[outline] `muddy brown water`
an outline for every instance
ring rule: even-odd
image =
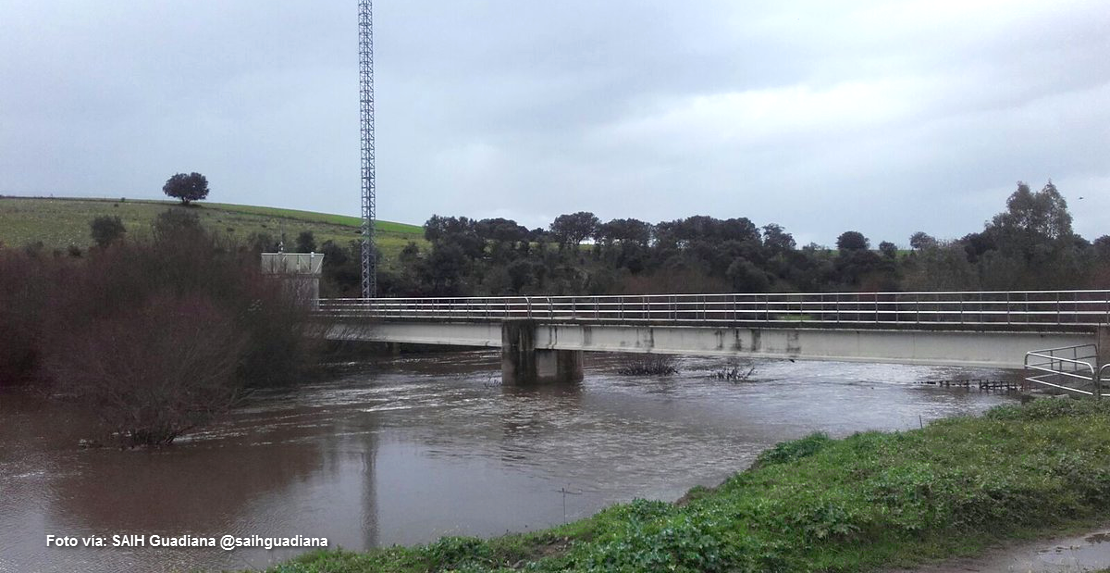
[[[923,380],[1006,377],[1006,372],[946,368],[816,362],[758,362],[749,382],[720,381],[709,375],[730,365],[725,359],[680,358],[678,375],[667,377],[618,376],[619,357],[600,355],[588,357],[585,381],[572,387],[502,388],[496,352],[396,357],[367,370],[289,392],[258,394],[219,424],[181,438],[175,446],[157,451],[79,450],[77,441],[90,435],[88,414],[13,392],[0,393],[0,572],[47,571],[87,572],[209,570],[263,567],[304,550],[124,547],[46,547],[47,535],[110,538],[114,535],[326,537],[330,545],[353,549],[428,542],[444,535],[494,536],[509,531],[530,531],[585,517],[612,503],[641,498],[675,500],[694,485],[713,485],[748,465],[766,446],[820,430],[839,437],[858,431],[910,429],[938,418],[973,413],[1016,399],[1013,395],[922,385]]]

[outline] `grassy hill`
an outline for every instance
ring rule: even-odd
[[[151,224],[158,214],[168,209],[186,209],[199,217],[202,224],[211,232],[245,241],[254,233],[266,233],[278,240],[284,231],[287,245],[291,245],[302,231],[313,231],[317,246],[330,239],[343,246],[359,238],[360,220],[356,217],[276,208],[203,202],[187,208],[174,201],[55,198],[0,197],[0,244],[15,247],[41,242],[46,249],[63,249],[71,245],[84,248],[92,244],[89,223],[93,218],[103,215],[119,216],[126,228],[129,237],[140,238],[149,235]],[[392,259],[410,240],[424,245],[423,227],[378,220],[376,228],[376,241],[385,258]]]

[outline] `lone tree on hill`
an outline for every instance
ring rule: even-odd
[[[164,193],[168,196],[177,198],[181,200],[183,204],[187,205],[192,201],[202,200],[206,198],[209,192],[207,179],[201,174],[196,172],[189,173],[191,174],[179,173],[174,175],[168,179],[163,188]]]

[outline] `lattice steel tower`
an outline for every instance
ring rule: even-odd
[[[373,44],[372,21],[372,0],[359,0],[360,103],[361,115],[361,181],[362,203],[362,297],[369,298],[376,296],[376,261],[374,236],[376,216],[375,142],[374,119]]]

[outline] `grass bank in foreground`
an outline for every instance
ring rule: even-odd
[[[274,573],[329,572],[504,571],[856,571],[895,566],[909,566],[929,560],[975,553],[997,540],[1048,535],[1106,518],[1110,499],[1110,403],[1045,398],[1024,406],[999,406],[980,417],[940,420],[921,430],[893,433],[867,432],[836,441],[819,434],[779,445],[762,454],[752,469],[739,473],[714,489],[696,488],[679,504],[640,500],[614,506],[584,520],[544,531],[489,539],[445,538],[425,546],[390,548],[363,553],[332,551],[311,553],[271,568]]]

